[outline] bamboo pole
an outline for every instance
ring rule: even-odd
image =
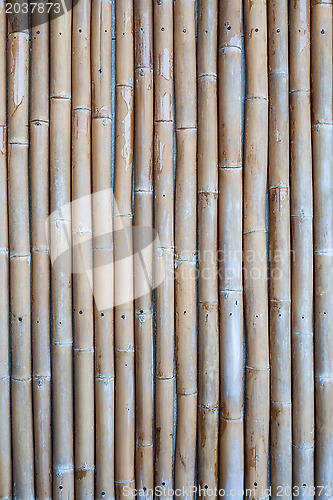
[[[269,372],[267,268],[266,229],[265,211],[266,203],[268,126],[267,43],[266,4],[264,0],[246,0],[244,4],[246,77],[244,183],[243,241],[245,324],[247,339],[245,402],[245,488],[252,491],[250,498],[262,498],[267,496],[268,480],[269,398]]]
[[[112,219],[111,176],[111,128],[112,124],[111,95],[112,8],[112,0],[93,0],[92,5],[91,34],[92,94],[92,156],[93,204],[94,293],[95,305],[94,311],[95,327],[95,400],[96,424],[96,469],[95,498],[114,499],[114,366],[113,337],[113,301],[114,285],[112,268],[113,254]],[[111,273],[105,271],[109,266],[111,264]]]
[[[28,130],[29,108],[29,28],[28,15],[21,12],[18,16],[14,16],[9,20],[8,35],[8,164],[9,186],[9,233],[11,280],[11,372],[13,448],[13,498],[24,498],[28,500],[34,498],[34,456],[33,433],[32,391],[31,342],[30,280],[31,268],[29,210],[29,135]]]
[[[270,232],[269,236],[270,248],[270,303],[271,397],[270,473],[272,492],[272,498],[280,497],[281,487],[283,499],[291,498],[292,476],[292,426],[291,403],[291,297],[290,254],[290,211],[289,188],[289,100],[288,55],[288,0],[269,0],[268,5],[269,53],[269,92],[270,98],[269,117],[269,210]]]
[[[70,179],[71,153],[71,23],[72,13],[70,8],[66,14],[50,18],[50,207],[51,211],[50,224],[50,242],[51,260],[61,253],[62,248],[67,246],[67,250],[61,254],[60,264],[51,266],[52,301],[52,380],[53,416],[53,499],[74,499],[73,412],[73,345],[72,322],[71,238]]]
[[[135,417],[134,330],[134,314],[133,297],[134,292],[133,269],[133,246],[132,225],[133,221],[132,198],[133,158],[134,62],[133,39],[133,0],[117,0],[115,13],[116,23],[116,112],[115,135],[114,221],[115,295],[115,373],[116,377],[115,396],[115,487],[117,499],[133,497],[135,483],[134,462],[135,432],[134,421]],[[126,246],[128,251],[128,256],[124,255]]]
[[[2,77],[0,81],[0,203],[1,207],[0,216],[0,343],[1,347],[0,354],[0,498],[12,498],[12,461],[11,438],[10,401],[10,380],[9,357],[9,260],[8,237],[8,207],[7,184],[7,128],[6,121],[7,49],[7,20],[6,16],[5,3],[1,1],[0,6],[0,73]]]
[[[176,324],[176,365],[177,417],[175,469],[175,489],[184,487],[186,493],[195,483],[197,408],[197,328],[196,283],[195,279],[196,269],[196,163],[197,141],[196,72],[195,19],[195,0],[178,0],[174,5],[175,80],[176,130],[177,152],[176,171],[175,228],[175,302]],[[184,497],[193,499],[193,490]]]
[[[331,317],[333,308],[332,267],[333,232],[333,203],[332,199],[333,179],[332,171],[333,151],[333,127],[332,48],[332,2],[321,0],[311,0],[311,65],[312,87],[312,122],[314,221],[314,293],[315,307],[314,311],[315,345],[316,432],[315,439],[317,451],[316,455],[315,474],[316,498],[323,497],[333,490],[333,414],[332,410],[333,392],[333,358],[332,347],[333,333]],[[325,485],[324,491],[320,492],[319,486]]]
[[[95,452],[94,439],[94,341],[93,318],[92,285],[92,249],[91,245],[92,229],[91,198],[91,86],[90,63],[90,37],[91,5],[89,0],[84,0],[73,6],[72,47],[72,83],[73,87],[72,102],[72,222],[74,281],[73,295],[75,386],[75,401],[74,405],[75,427],[75,445],[74,449],[75,463],[75,495],[79,498],[92,498],[94,494],[94,456]]]
[[[218,177],[218,143],[217,110],[217,31],[218,9],[217,0],[201,0],[198,5],[198,42],[197,65],[198,95],[198,255],[199,266],[198,271],[198,313],[199,331],[198,354],[198,483],[204,492],[208,488],[215,490],[218,486],[217,476],[219,399],[219,338],[218,315],[217,227]]]
[[[33,347],[33,382],[34,414],[35,464],[36,488],[36,499],[48,499],[52,497],[52,451],[51,428],[51,370],[50,347],[50,267],[48,238],[45,232],[45,222],[49,214],[49,17],[46,8],[39,12],[35,9],[32,15],[31,59],[31,84],[30,129],[31,181],[31,213],[32,235],[32,325]]]
[[[154,6],[154,49],[155,109],[154,162],[155,210],[155,228],[158,235],[160,244],[155,249],[155,278],[157,283],[161,283],[156,289],[156,322],[155,405],[155,487],[163,488],[161,498],[170,498],[167,492],[172,490],[173,484],[174,416],[174,167],[173,154],[174,150],[173,65],[173,0],[164,0],[163,2],[155,1]],[[165,278],[161,278],[165,269]]]
[[[293,408],[293,485],[300,488],[305,499],[313,496],[309,489],[302,490],[302,484],[309,488],[314,485],[314,389],[313,356],[313,249],[312,226],[313,222],[312,193],[311,124],[310,109],[310,0],[299,0],[289,4],[290,46],[289,62],[290,74],[290,152],[291,212],[292,264],[292,386]]]
[[[243,489],[244,470],[243,390],[243,296],[242,261],[242,133],[242,1],[220,1],[219,66],[219,217],[220,326],[220,430],[219,453],[219,487],[225,490],[227,496],[231,496],[231,490],[239,491]],[[239,494],[235,497],[240,500],[243,496]]]
[[[135,58],[135,173],[134,198],[134,222],[135,226],[134,241],[135,308],[136,384],[136,452],[135,456],[136,470],[136,489],[146,488],[145,498],[153,498],[154,475],[153,454],[153,332],[152,287],[153,270],[152,249],[153,199],[153,98],[153,16],[151,0],[137,0],[134,4]],[[143,248],[145,252],[145,261],[141,260]]]

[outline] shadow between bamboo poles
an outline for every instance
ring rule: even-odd
[[[184,488],[187,492],[195,483],[197,413],[197,331],[196,276],[196,168],[197,134],[196,75],[195,0],[178,0],[174,5],[175,81],[176,129],[177,152],[176,169],[175,230],[175,302],[176,324],[176,343],[177,417],[175,471],[175,488]],[[183,498],[193,498],[193,490]]]
[[[269,92],[270,98],[269,117],[269,211],[270,231],[269,235],[270,281],[270,338],[271,380],[270,473],[272,498],[279,496],[282,488],[282,498],[292,498],[292,422],[291,397],[291,286],[290,263],[290,211],[289,188],[289,83],[288,52],[288,2],[271,0],[268,4],[269,60]]]
[[[112,4],[111,0],[93,0],[92,5],[91,34],[92,96],[92,160],[93,202],[93,229],[94,237],[93,241],[94,261],[94,298],[95,302],[94,313],[95,335],[95,396],[96,430],[96,471],[95,498],[102,499],[114,499],[114,338],[113,324],[114,286],[113,258],[112,210],[111,187],[111,120],[112,116],[111,103],[111,96]]]
[[[45,222],[49,214],[49,16],[46,9],[40,13],[36,9],[32,15],[31,46],[31,78],[30,128],[31,188],[32,259],[32,315],[33,357],[33,390],[36,498],[41,499],[48,499],[52,497],[52,447],[51,424],[51,370],[50,345],[50,265],[48,235],[45,230]]]
[[[242,55],[242,1],[224,0],[220,2],[219,23],[219,233],[220,313],[220,430],[219,453],[219,488],[224,489],[229,497],[233,488],[238,492],[243,489],[244,473],[243,389],[243,372],[244,368],[243,351],[243,296],[242,263],[243,186],[242,171]],[[244,495],[239,495],[234,497],[241,500]]]
[[[13,494],[15,498],[34,499],[34,456],[33,433],[32,390],[31,342],[31,317],[30,282],[31,264],[30,241],[29,206],[29,134],[28,130],[29,110],[29,34],[27,14],[21,14],[12,18],[8,25],[8,150],[9,224],[10,259],[11,277],[10,281],[11,291],[11,373],[13,448]]]
[[[199,312],[198,375],[198,486],[208,495],[208,491],[218,489],[218,429],[219,407],[219,333],[218,298],[217,241],[218,165],[217,81],[217,32],[218,10],[217,0],[200,0],[198,7],[198,41],[197,64],[198,94],[198,250],[198,308]]]
[[[266,203],[268,124],[267,45],[266,4],[264,0],[246,0],[244,4],[246,76],[244,181],[243,240],[245,322],[247,341],[245,404],[245,488],[253,492],[246,497],[261,498],[268,496],[269,398],[269,371],[268,318],[267,268],[266,227],[265,215]]]
[[[71,267],[72,263],[71,240],[71,211],[70,207],[71,195],[71,43],[72,13],[70,9],[60,17],[51,17],[50,22],[50,208],[51,212],[50,223],[50,248],[51,258],[59,253],[66,243],[70,251],[61,255],[61,267],[51,265],[52,313],[52,388],[53,410],[53,499],[74,499],[73,400],[73,344],[72,321],[72,286]]]
[[[316,426],[315,440],[316,444],[315,478],[316,494],[317,498],[325,496],[325,491],[333,490],[333,415],[332,411],[333,391],[332,315],[333,309],[332,267],[333,231],[333,202],[332,198],[333,182],[332,168],[333,154],[333,119],[332,56],[332,2],[313,0],[311,4],[311,65],[312,87],[312,123],[314,218],[314,291],[315,364]],[[320,492],[320,485],[325,485],[324,491]]]
[[[153,422],[153,309],[152,298],[153,264],[152,237],[153,215],[153,114],[154,98],[153,75],[153,2],[149,0],[135,0],[134,5],[135,56],[135,173],[134,200],[134,223],[136,228],[134,242],[135,303],[136,389],[136,452],[135,456],[136,476],[136,489],[146,488],[145,498],[153,499],[154,475]],[[143,247],[148,253],[143,266],[139,253]]]
[[[114,243],[115,277],[115,371],[116,378],[115,395],[115,487],[117,499],[134,497],[135,477],[134,465],[135,443],[135,394],[134,339],[134,308],[132,299],[134,295],[133,266],[133,257],[124,260],[121,249],[121,241],[119,237],[122,231],[132,227],[133,220],[132,199],[133,165],[134,74],[133,5],[132,0],[116,0],[116,112],[115,135],[115,166],[114,191],[115,195],[114,210]],[[130,251],[133,247],[132,231],[128,231],[128,247]],[[121,297],[128,298],[122,302]]]
[[[155,227],[160,243],[159,247],[155,247],[155,281],[160,284],[162,274],[165,269],[165,278],[156,290],[156,353],[155,376],[155,487],[163,488],[161,498],[171,498],[168,492],[173,486],[174,414],[174,160],[174,117],[173,100],[174,96],[173,83],[173,0],[160,2],[156,0],[154,4],[154,43],[155,117],[154,150]]]
[[[74,443],[75,469],[75,495],[79,498],[92,498],[94,494],[94,456],[95,452],[94,439],[94,352],[92,282],[92,250],[91,245],[83,244],[92,239],[91,188],[91,85],[90,62],[90,39],[91,5],[89,0],[81,0],[73,9],[72,44],[72,201],[72,227],[73,249],[73,264],[81,266],[78,272],[73,275],[73,294],[75,386],[74,416],[75,420],[75,439]]]
[[[313,496],[309,489],[302,490],[303,485],[310,487],[314,485],[314,384],[313,361],[313,214],[311,139],[310,93],[310,0],[301,0],[289,3],[290,49],[289,57],[290,79],[290,157],[291,207],[292,273],[292,386],[293,408],[293,485],[299,487],[304,497],[309,498]]]
[[[0,204],[2,208],[0,212],[0,342],[1,346],[0,357],[0,497],[5,498],[11,498],[12,494],[12,460],[11,437],[10,402],[10,382],[9,359],[9,262],[8,235],[8,207],[7,184],[7,126],[6,122],[7,68],[7,20],[6,16],[5,3],[1,1],[0,6],[0,73],[2,77],[0,81]]]

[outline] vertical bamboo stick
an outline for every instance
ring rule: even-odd
[[[333,228],[333,203],[332,199],[333,181],[332,167],[333,157],[333,127],[332,48],[332,2],[320,0],[311,0],[311,64],[312,86],[312,130],[314,197],[314,282],[315,318],[315,383],[316,405],[316,433],[315,437],[316,447],[315,484],[317,488],[316,497],[325,497],[329,491],[333,491],[333,417],[332,407],[333,395],[333,359],[332,346],[333,338],[332,319],[333,305],[332,270]],[[324,491],[320,492],[319,486],[325,485]]]
[[[7,49],[7,23],[5,2],[0,2],[0,73],[2,77],[0,81],[0,204],[2,208],[0,212],[0,343],[1,347],[0,354],[0,498],[11,498],[12,494],[12,462],[11,439],[10,402],[9,346],[9,260],[8,237],[8,208],[7,185],[7,130],[6,121]]]
[[[72,82],[73,88],[72,103],[72,221],[73,255],[74,274],[73,304],[74,312],[74,347],[75,381],[75,495],[79,498],[92,498],[94,494],[94,384],[93,376],[94,362],[93,309],[91,283],[92,257],[91,238],[92,234],[91,193],[91,92],[90,57],[90,25],[91,5],[89,0],[84,0],[73,6],[72,47]]]
[[[290,235],[289,175],[289,102],[288,53],[288,0],[269,0],[268,5],[269,52],[269,93],[270,97],[269,114],[269,209],[270,231],[269,239],[270,245],[270,328],[271,370],[271,422],[270,473],[272,492],[272,498],[277,498],[277,493],[282,489],[284,498],[291,498],[292,476],[292,431],[291,400],[291,312]]]
[[[232,488],[238,492],[243,489],[244,470],[243,390],[243,292],[242,269],[242,141],[242,6],[241,0],[224,1],[220,1],[219,65],[219,227],[220,317],[220,370],[221,376],[220,399],[219,485],[230,497]],[[239,492],[236,498],[241,499]]]
[[[198,296],[199,321],[198,382],[198,484],[204,490],[209,488],[213,490],[218,487],[217,478],[219,398],[219,338],[218,313],[217,233],[218,173],[217,89],[217,0],[200,0],[198,7],[198,44],[197,63],[198,95],[198,250],[199,259]]]
[[[34,458],[33,435],[31,347],[30,275],[31,269],[29,210],[29,131],[28,127],[29,109],[29,27],[28,14],[21,14],[17,16],[13,16],[9,23],[8,40],[8,164],[9,186],[9,223],[11,282],[11,336],[12,416],[13,440],[13,472],[14,498],[24,498],[28,500],[34,498]]]
[[[135,483],[134,464],[134,432],[135,407],[134,396],[135,392],[134,359],[134,317],[133,296],[134,292],[133,269],[133,248],[132,225],[133,221],[132,200],[133,154],[134,61],[133,40],[133,0],[116,0],[116,82],[115,169],[114,190],[115,194],[114,209],[115,285],[115,371],[116,377],[115,398],[115,486],[117,499],[132,497]],[[124,254],[127,247],[128,257]]]
[[[184,488],[187,492],[195,483],[197,407],[197,328],[196,283],[195,279],[196,269],[196,173],[197,127],[196,84],[195,0],[178,0],[174,5],[175,80],[176,130],[177,151],[176,174],[175,227],[175,302],[176,324],[177,415],[175,470],[175,488]],[[193,498],[193,490],[184,497]]]
[[[246,75],[245,132],[244,196],[243,239],[245,322],[247,340],[245,414],[245,488],[252,491],[251,498],[262,498],[267,496],[268,480],[269,396],[269,362],[268,329],[266,225],[265,214],[266,200],[268,128],[267,47],[266,2],[262,0],[246,0],[244,4]]]
[[[157,0],[154,4],[154,20],[155,120],[154,169],[155,201],[155,228],[159,237],[160,245],[155,250],[155,282],[160,283],[162,274],[165,269],[165,277],[156,290],[156,357],[155,396],[156,400],[155,411],[156,424],[155,429],[156,434],[155,463],[155,487],[161,487],[163,492],[161,498],[169,498],[168,492],[173,486],[174,410],[174,232],[174,171],[173,152],[174,148],[173,67],[173,0],[166,0],[162,2]]]
[[[32,324],[33,346],[33,383],[34,415],[35,463],[36,489],[36,499],[48,499],[52,497],[52,451],[51,428],[51,370],[50,347],[50,267],[48,239],[45,230],[45,222],[49,214],[49,18],[46,7],[41,13],[36,10],[32,13],[31,60],[31,85],[30,130],[31,177],[31,203],[32,243]]]
[[[113,340],[113,301],[114,285],[112,267],[110,274],[107,270],[112,263],[113,257],[111,180],[111,71],[112,29],[112,0],[93,0],[92,5],[91,35],[92,93],[92,157],[93,203],[94,294],[95,302],[95,401],[96,423],[96,471],[95,498],[114,499],[114,363]]]
[[[301,489],[302,485],[308,487],[301,493],[306,499],[313,496],[308,488],[314,485],[314,385],[313,362],[313,255],[312,178],[310,97],[310,0],[300,0],[289,3],[290,47],[289,63],[290,71],[290,151],[291,161],[290,165],[291,199],[291,230],[293,258],[292,263],[292,373],[293,419],[293,484]]]
[[[50,200],[51,215],[50,222],[51,259],[60,254],[63,247],[67,249],[61,256],[60,264],[51,266],[52,300],[52,387],[53,409],[53,499],[74,499],[73,417],[73,345],[72,322],[71,238],[70,179],[71,153],[71,23],[72,13],[70,9],[64,15],[52,17],[50,21]]]
[[[135,233],[134,242],[135,304],[136,388],[136,488],[147,488],[146,498],[153,498],[153,341],[152,281],[153,271],[152,248],[153,200],[153,55],[152,9],[153,5],[152,0],[136,0],[134,4],[135,58],[135,174],[134,215]],[[143,263],[141,251],[145,248],[145,260]]]

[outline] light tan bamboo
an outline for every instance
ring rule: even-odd
[[[115,373],[116,377],[115,396],[115,487],[117,499],[133,497],[135,482],[134,460],[135,448],[135,409],[134,324],[134,313],[133,296],[134,292],[133,269],[133,243],[132,228],[133,220],[132,197],[133,160],[134,79],[133,0],[117,0],[115,12],[116,26],[116,111],[115,135],[114,220],[115,294]],[[124,254],[126,248],[128,255]]]
[[[94,456],[95,452],[94,439],[94,342],[92,288],[92,247],[91,243],[92,231],[91,197],[91,91],[90,56],[90,42],[91,4],[89,0],[82,0],[73,7],[72,46],[72,226],[74,275],[73,280],[74,353],[75,373],[75,398],[74,407],[75,429],[74,453],[75,461],[75,496],[79,498],[92,498],[94,494]]]
[[[11,373],[13,448],[13,498],[23,498],[29,500],[34,498],[34,457],[33,434],[32,390],[31,343],[31,317],[30,282],[31,268],[29,206],[29,131],[28,127],[29,109],[29,28],[28,15],[21,12],[18,16],[13,15],[8,24],[8,169],[9,191],[9,240],[11,277],[10,281],[11,291]]]
[[[219,36],[219,204],[219,262],[220,284],[220,428],[219,455],[219,488],[224,489],[228,497],[233,489],[237,492],[236,498],[240,500],[244,497],[238,492],[243,489],[244,473],[243,389],[243,292],[242,269],[242,113],[242,0],[221,0],[219,17],[220,21]]]
[[[135,311],[136,381],[136,453],[135,457],[136,471],[136,489],[146,488],[145,498],[153,498],[154,475],[153,456],[153,326],[152,293],[153,266],[152,253],[153,195],[153,110],[154,103],[153,80],[153,4],[151,0],[137,0],[134,4],[135,58],[135,174],[134,197],[134,223],[135,227],[134,240]],[[144,261],[142,255],[143,249],[146,255]]]
[[[92,175],[94,196],[93,201],[93,228],[94,238],[93,242],[94,258],[94,292],[95,306],[94,310],[95,330],[95,397],[96,431],[96,471],[95,498],[114,499],[114,366],[113,337],[113,303],[114,285],[112,265],[113,257],[111,178],[111,128],[112,124],[111,95],[112,5],[111,0],[93,0],[92,5],[91,33],[92,97]]]
[[[217,0],[200,0],[198,6],[198,37],[197,68],[198,94],[198,250],[198,313],[199,331],[198,354],[198,484],[202,491],[218,488],[218,476],[217,472],[218,454],[219,383],[219,346],[218,301],[217,244],[218,163],[217,80],[217,33],[218,9]]]
[[[269,57],[269,93],[270,97],[269,116],[269,213],[270,232],[269,236],[270,250],[269,254],[270,270],[270,328],[271,394],[270,475],[273,499],[281,496],[286,499],[292,496],[292,422],[291,399],[291,286],[290,263],[290,212],[289,189],[289,88],[288,65],[288,0],[269,0],[268,5]]]
[[[309,488],[314,485],[314,389],[313,356],[313,232],[311,137],[310,94],[310,0],[299,0],[289,3],[290,49],[289,60],[290,78],[290,165],[291,209],[292,269],[292,386],[293,408],[293,485],[300,488],[301,495],[307,498],[313,497]],[[302,491],[302,485],[307,487]]]
[[[174,4],[175,82],[176,129],[177,152],[176,167],[175,232],[175,302],[176,324],[176,369],[177,413],[175,470],[175,489],[184,488],[184,498],[193,498],[193,490],[189,490],[195,483],[197,408],[197,316],[196,293],[196,173],[197,136],[196,75],[195,0],[179,0]]]
[[[245,324],[247,341],[245,401],[245,488],[253,491],[245,496],[249,498],[263,498],[268,496],[269,408],[269,373],[268,317],[267,274],[266,223],[265,217],[267,174],[268,112],[266,0],[246,0],[244,4],[244,23],[246,75],[244,181],[243,242]]]
[[[8,208],[7,185],[7,127],[6,123],[7,63],[7,23],[5,2],[0,2],[0,73],[2,77],[0,81],[0,203],[1,207],[0,216],[0,343],[1,347],[0,354],[0,498],[12,498],[12,461],[11,438],[10,401],[10,381],[9,358],[9,260],[8,237]]]
[[[157,0],[154,3],[154,48],[155,114],[154,159],[155,213],[155,228],[159,238],[159,245],[155,247],[155,278],[158,285],[155,292],[156,310],[156,348],[155,381],[155,486],[162,488],[161,498],[171,498],[167,491],[172,491],[173,483],[174,415],[174,166],[173,153],[174,149],[173,66],[173,0],[165,0],[161,2]]]
[[[333,491],[333,410],[332,406],[333,396],[333,330],[332,326],[333,300],[332,272],[333,266],[333,201],[332,197],[333,183],[332,165],[333,159],[333,94],[332,79],[333,75],[332,64],[332,1],[324,0],[311,0],[311,65],[312,87],[312,122],[314,221],[314,289],[315,367],[316,423],[315,443],[317,451],[315,465],[315,482],[317,498],[328,496],[329,491]],[[319,486],[325,486],[324,490],[320,491]]]
[[[50,341],[50,262],[48,236],[45,230],[45,225],[49,212],[49,16],[46,9],[40,12],[36,8],[31,17],[32,21],[31,42],[31,93],[30,118],[31,194],[32,254],[32,324],[33,346],[33,394],[34,416],[35,464],[36,494],[36,499],[48,499],[52,497],[52,450],[51,427],[51,374]]]

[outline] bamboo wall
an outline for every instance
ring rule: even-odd
[[[68,0],[59,3],[0,1],[0,499],[104,499],[197,497],[249,499],[333,498],[333,119],[332,0]]]

